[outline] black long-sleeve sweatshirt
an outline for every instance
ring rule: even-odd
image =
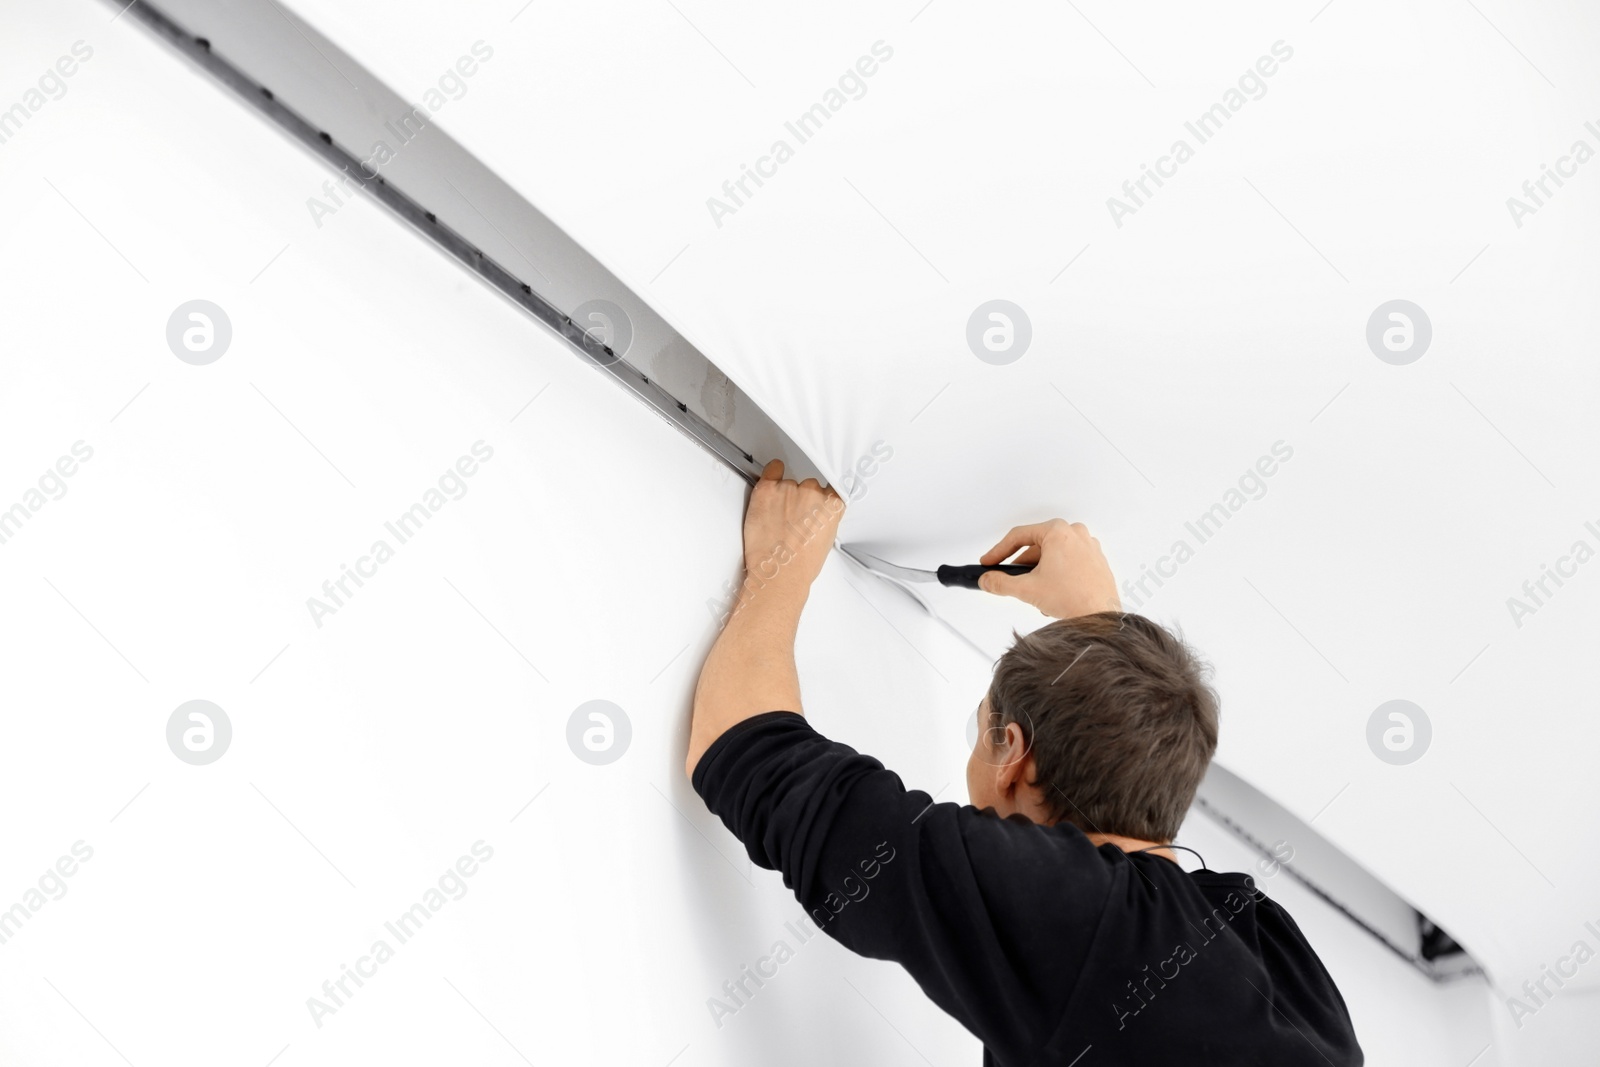
[[[879,761],[820,735],[796,712],[771,711],[740,722],[716,739],[694,768],[693,786],[760,866],[778,871],[817,925],[856,954],[900,963],[931,999],[983,1042],[985,1067],[1017,1067],[1191,1064],[1345,1067],[1364,1063],[1343,998],[1291,917],[1241,873],[1186,872],[1167,858],[1095,845],[1070,823],[1049,827],[908,791]]]

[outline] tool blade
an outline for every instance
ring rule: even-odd
[[[849,546],[839,545],[840,549],[863,566],[884,575],[901,581],[938,584],[936,571],[903,567],[893,564]]]

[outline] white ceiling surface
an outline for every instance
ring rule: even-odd
[[[296,0],[295,9],[414,100],[477,39],[495,56],[440,122],[646,297],[838,478],[880,439],[894,451],[846,519],[842,536],[907,565],[971,560],[1009,525],[1059,513],[1091,524],[1123,578],[1152,565],[1278,441],[1294,454],[1165,587],[1136,607],[1182,628],[1217,665],[1226,716],[1220,758],[1308,820],[1450,928],[1512,988],[1568,949],[1600,905],[1600,857],[1571,843],[1596,840],[1600,817],[1581,758],[1600,738],[1592,701],[1598,579],[1584,571],[1519,629],[1505,603],[1600,519],[1593,453],[1600,162],[1588,164],[1518,229],[1505,200],[1560,157],[1600,113],[1599,14],[1587,5],[1252,3],[1223,12],[1180,5],[811,4],[787,18],[739,4],[637,2],[565,5]],[[1294,50],[1253,98],[1119,229],[1105,203],[1177,138],[1280,39]],[[716,225],[705,202],[767,151],[878,40],[894,56],[735,213]],[[1409,767],[1380,763],[1364,742],[1370,712],[1394,697],[1416,701],[1433,721],[1432,751]],[[1409,367],[1381,363],[1364,343],[1368,315],[1395,297],[1420,303],[1436,331],[1430,351]],[[1011,366],[982,364],[964,344],[968,314],[992,297],[1021,304],[1033,325],[1032,348]],[[969,597],[950,608],[987,646],[1003,646],[1005,616]]]

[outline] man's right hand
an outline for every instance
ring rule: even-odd
[[[1122,610],[1114,578],[1097,539],[1090,535],[1086,525],[1058,519],[1014,528],[980,559],[980,564],[993,565],[1008,562],[1036,565],[1031,573],[1011,576],[999,571],[983,574],[979,587],[994,594],[1014,597],[1034,606],[1044,614],[1056,618],[1067,618],[1107,611]],[[1014,560],[1008,559],[1020,549],[1024,551]]]

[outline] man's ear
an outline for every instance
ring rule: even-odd
[[[1005,724],[1003,738],[995,754],[997,792],[1004,797],[1015,797],[1018,790],[1025,788],[1033,779],[1033,758],[1021,726],[1015,722]]]

